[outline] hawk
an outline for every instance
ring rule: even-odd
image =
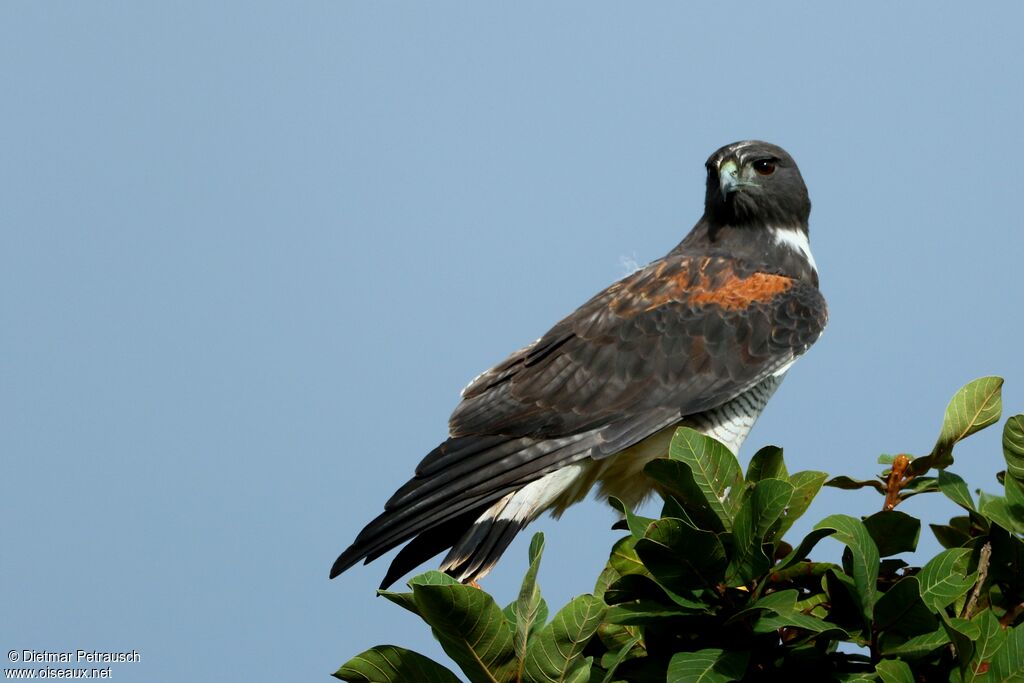
[[[363,559],[367,563],[409,540],[393,560],[381,588],[447,548],[440,569],[466,583],[488,574],[517,533],[546,510],[557,517],[597,485],[599,497],[616,496],[632,507],[652,492],[642,467],[653,458],[665,456],[674,429],[685,424],[721,441],[736,453],[793,362],[819,338],[828,317],[808,239],[809,195],[796,163],[782,147],[749,139],[724,146],[708,158],[705,211],[690,233],[668,254],[601,291],[535,341],[470,382],[449,421],[449,437],[420,462],[413,477],[386,502],[383,512],[367,525],[332,565],[331,579]]]

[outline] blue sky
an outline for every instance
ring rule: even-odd
[[[929,451],[949,396],[967,380],[990,373],[1006,376],[1004,415],[1024,411],[1020,259],[1024,236],[1020,197],[1024,150],[1020,3],[790,4],[577,3],[36,3],[0,5],[0,325],[0,450],[3,454],[0,644],[10,649],[138,649],[142,662],[114,666],[117,680],[322,680],[348,657],[375,643],[398,643],[444,659],[428,630],[406,612],[374,596],[383,561],[327,581],[331,561],[439,440],[462,385],[626,272],[623,261],[657,259],[679,241],[702,212],[704,158],[723,143],[754,136],[783,145],[799,162],[814,201],[810,236],[832,317],[824,337],[791,373],[749,439],[741,460],[765,443],[784,445],[790,467],[869,477],[879,453]],[[557,522],[538,522],[549,542],[539,581],[552,604],[590,590],[613,539],[611,511],[588,500]],[[972,486],[993,489],[1000,464],[997,429],[963,443],[956,468]],[[873,495],[828,490],[793,536],[829,512],[868,514],[881,505]],[[504,603],[512,599],[526,562],[526,533],[483,585]],[[934,522],[955,513],[951,503],[919,497],[905,508]],[[920,549],[936,548],[926,529]]]

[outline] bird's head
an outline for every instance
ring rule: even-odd
[[[738,226],[807,226],[811,206],[807,190],[797,165],[789,154],[780,147],[763,141],[745,140],[724,146],[711,155],[707,161],[707,184],[705,206],[705,216],[715,224]]]

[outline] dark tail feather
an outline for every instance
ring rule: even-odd
[[[513,528],[500,519],[481,520],[479,524],[502,525],[500,530],[482,528],[477,532],[474,525],[492,505],[562,467],[586,457],[597,430],[555,439],[538,440],[522,437],[498,439],[492,436],[451,438],[428,455],[421,464],[420,474],[400,488],[385,507],[385,511],[367,525],[335,562],[329,575],[332,579],[361,560],[369,562],[410,539],[414,539],[395,559],[384,580],[385,585],[445,548],[455,546],[460,557],[450,557],[444,561],[452,567],[450,572],[465,581],[486,573],[508,545],[515,533],[530,521],[526,518]],[[475,549],[460,539],[480,533],[481,548]]]
[[[420,534],[402,548],[392,561],[379,587],[382,590],[386,589],[398,579],[426,561],[454,545],[472,526],[474,521],[483,513],[487,506],[473,509]]]
[[[425,476],[418,475],[400,488],[388,503],[384,512],[365,526],[354,541],[334,562],[330,574],[332,579],[362,560],[371,561],[412,537],[418,537],[395,558],[384,584],[393,582],[391,575],[398,567],[410,562],[409,569],[451,546],[462,534],[455,531],[461,525],[462,532],[468,530],[476,516],[515,487],[507,484],[505,488],[473,494],[464,490],[464,485],[473,483],[473,479],[451,476],[451,465],[456,467],[468,457],[479,456],[481,451],[494,453],[499,460],[517,449],[509,447],[507,437],[455,437],[441,444],[427,455],[419,467],[428,471]],[[434,493],[429,497],[423,497],[422,486]],[[400,500],[415,491],[410,500]],[[433,469],[444,462],[448,467],[441,466],[438,471]],[[412,564],[413,557],[420,558]]]
[[[467,537],[475,539],[472,549],[468,555],[454,555],[459,550],[466,547],[468,543],[460,541],[441,565],[441,570],[462,582],[468,582],[486,574],[493,568],[518,533],[529,524],[531,520],[488,519],[480,521],[468,532]]]

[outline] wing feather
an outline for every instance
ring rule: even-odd
[[[602,458],[621,451],[689,415],[711,410],[737,397],[800,355],[818,338],[828,318],[824,301],[814,283],[753,270],[730,258],[672,254],[604,290],[553,327],[551,331],[471,382],[450,419],[450,439],[423,458],[414,477],[396,492],[381,515],[371,522],[334,564],[332,577],[361,559],[371,560],[412,537],[424,536],[399,557],[401,566],[426,558],[422,553],[453,545],[472,514],[538,478],[587,457]]]

